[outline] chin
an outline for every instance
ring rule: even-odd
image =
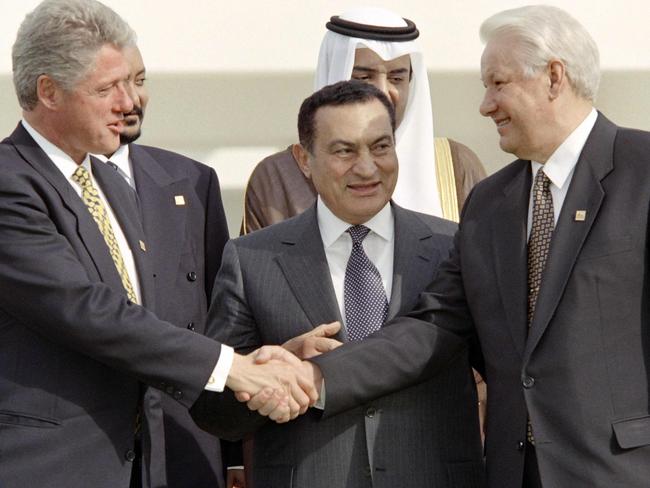
[[[139,128],[136,130],[132,131],[124,132],[120,134],[120,144],[123,145],[129,144],[134,142],[140,137],[141,133],[140,129]]]

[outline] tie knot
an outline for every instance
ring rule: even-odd
[[[72,176],[73,181],[77,183],[83,188],[87,188],[92,186],[92,184],[89,173],[85,167],[80,164],[75,171]]]
[[[541,189],[545,191],[548,191],[551,181],[542,169],[540,168],[537,173],[535,179],[534,185],[536,189]]]
[[[363,241],[370,231],[368,227],[361,225],[356,225],[348,228],[347,231],[351,236],[353,244],[359,244]]]

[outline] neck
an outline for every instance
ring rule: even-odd
[[[56,146],[69,156],[74,161],[80,165],[84,160],[86,156],[86,152],[80,152],[73,149],[57,131],[58,124],[54,121],[51,121],[38,107],[31,111],[23,110],[23,118],[40,134],[51,143]]]

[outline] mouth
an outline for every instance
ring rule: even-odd
[[[120,135],[122,132],[124,128],[125,122],[122,118],[121,120],[116,121],[109,124],[107,126],[112,132],[118,135]]]
[[[510,123],[511,119],[509,118],[502,118],[498,119],[494,119],[497,129],[497,130],[500,134],[503,128],[504,128]]]
[[[143,115],[142,109],[138,107],[134,107],[134,108],[131,112],[124,114],[124,119],[126,126],[130,127],[136,125],[140,123]]]
[[[374,194],[380,186],[380,182],[376,182],[364,183],[348,184],[347,187],[354,195],[361,196],[370,196]]]

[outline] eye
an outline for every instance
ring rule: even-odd
[[[369,74],[365,73],[357,73],[359,74],[354,74],[352,75],[352,79],[362,81],[367,81],[371,80],[371,76]]]
[[[389,81],[393,84],[399,84],[403,83],[406,79],[405,77],[401,76],[391,76],[390,78],[389,76]]]
[[[135,85],[139,87],[142,87],[144,85],[146,78],[139,78],[135,80]]]

